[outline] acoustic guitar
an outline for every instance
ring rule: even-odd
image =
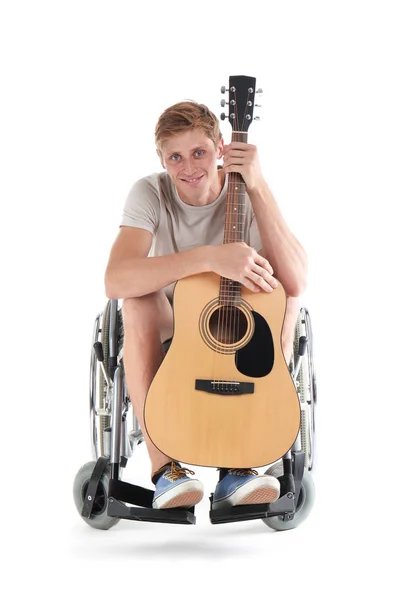
[[[286,308],[286,295],[281,283],[271,292],[253,292],[238,282],[207,272],[181,279],[175,285],[173,298],[174,332],[171,345],[150,386],[145,400],[144,413],[145,426],[152,441],[166,455],[176,460],[193,465],[232,468],[260,467],[269,464],[282,457],[293,445],[300,427],[300,408],[298,395],[281,347],[281,336]],[[229,82],[229,118],[232,129],[232,141],[247,142],[248,128],[253,119],[256,78],[232,75]],[[230,172],[227,192],[224,243],[244,241],[243,217],[247,200],[245,183],[240,174]]]

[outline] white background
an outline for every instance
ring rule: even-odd
[[[400,20],[398,2],[181,2],[38,2],[3,2],[0,13],[1,111],[2,408],[3,414],[2,547],[6,556],[7,598],[83,598],[86,593],[175,598],[212,595],[319,598],[395,596],[399,593],[393,541],[398,544],[400,495],[398,446],[400,413],[397,370],[399,362],[399,223],[401,145]],[[205,484],[205,498],[197,510],[197,526],[189,527],[122,521],[109,532],[94,531],[81,520],[72,502],[72,482],[80,466],[90,460],[88,405],[89,357],[94,318],[105,304],[103,275],[128,191],[135,180],[160,168],[154,148],[153,134],[158,115],[171,104],[188,98],[203,102],[219,115],[222,85],[234,74],[254,75],[263,89],[261,121],[252,125],[248,142],[257,144],[266,179],[289,226],[309,254],[309,285],[302,300],[311,312],[318,391],[318,465],[314,476],[317,492],[314,512],[297,530],[277,534],[258,521],[212,526],[208,519],[208,497],[218,479],[214,470],[196,469],[196,474]],[[129,481],[150,487],[148,458],[142,445],[126,473]],[[231,134],[226,121],[221,127],[228,142]]]

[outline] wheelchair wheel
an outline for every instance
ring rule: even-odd
[[[110,376],[109,369],[109,340],[110,318],[110,308],[111,304],[109,300],[105,307],[102,322],[101,333],[100,340],[102,344],[104,357],[104,363],[107,374]],[[98,383],[99,394],[98,399],[98,405],[100,409],[104,409],[107,393],[107,383],[104,377],[102,369],[98,368],[98,375],[99,378]],[[104,430],[110,426],[111,422],[111,415],[99,416],[99,432],[100,454],[102,457],[104,454]]]
[[[284,520],[283,516],[277,516],[262,518],[262,521],[271,528],[278,531],[293,529],[299,526],[309,515],[315,502],[315,489],[313,479],[311,474],[307,468],[305,468],[301,485],[301,488],[295,513],[293,519],[289,521]],[[266,472],[266,474],[276,477],[283,475],[283,469],[282,460],[271,467]]]
[[[82,519],[91,527],[98,529],[108,530],[119,522],[120,519],[116,517],[107,516],[108,493],[110,477],[110,471],[107,466],[100,480],[96,494],[92,513],[90,518],[82,517],[82,511],[85,497],[88,487],[96,462],[92,461],[82,466],[75,477],[73,487],[73,493],[75,505]]]
[[[309,313],[306,308],[302,308],[296,325],[296,329],[294,339],[294,356],[298,356],[299,340],[301,336],[305,336],[308,340],[306,354],[301,360],[301,364],[296,383],[301,403],[301,428],[300,426],[302,448],[305,453],[305,468],[311,470],[314,462],[315,444],[315,405],[317,396],[316,389],[316,378],[313,359],[313,339],[311,323]]]
[[[96,359],[93,347],[94,342],[100,341],[102,345],[105,369],[110,379],[114,380],[114,371],[110,364],[110,348],[112,342],[116,344],[118,357],[123,347],[123,325],[121,309],[113,305],[111,300],[108,300],[103,311],[98,317],[96,321],[92,344],[91,367],[91,383],[90,394],[91,422],[93,446],[93,457],[97,459],[105,454],[104,437],[104,433],[105,429],[110,427],[111,423],[111,414],[105,414],[97,415],[97,409],[101,412],[106,410],[108,392],[107,383],[104,377],[103,372]],[[111,331],[110,326],[112,310],[116,310],[116,330]]]

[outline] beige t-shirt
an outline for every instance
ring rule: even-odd
[[[177,189],[167,172],[154,173],[137,181],[131,189],[125,202],[120,226],[128,226],[141,228],[153,233],[152,245],[148,256],[161,256],[188,250],[202,245],[219,245],[223,243],[228,176],[226,176],[222,191],[215,201],[205,206],[191,206],[182,201],[178,194]],[[245,206],[244,241],[260,253],[262,246],[255,216],[248,195],[246,195]],[[175,282],[163,288],[171,303]]]

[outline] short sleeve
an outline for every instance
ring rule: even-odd
[[[120,226],[128,226],[141,228],[146,230],[154,235],[158,227],[160,214],[160,203],[157,183],[154,182],[151,177],[146,177],[137,181],[132,187],[125,202]]]

